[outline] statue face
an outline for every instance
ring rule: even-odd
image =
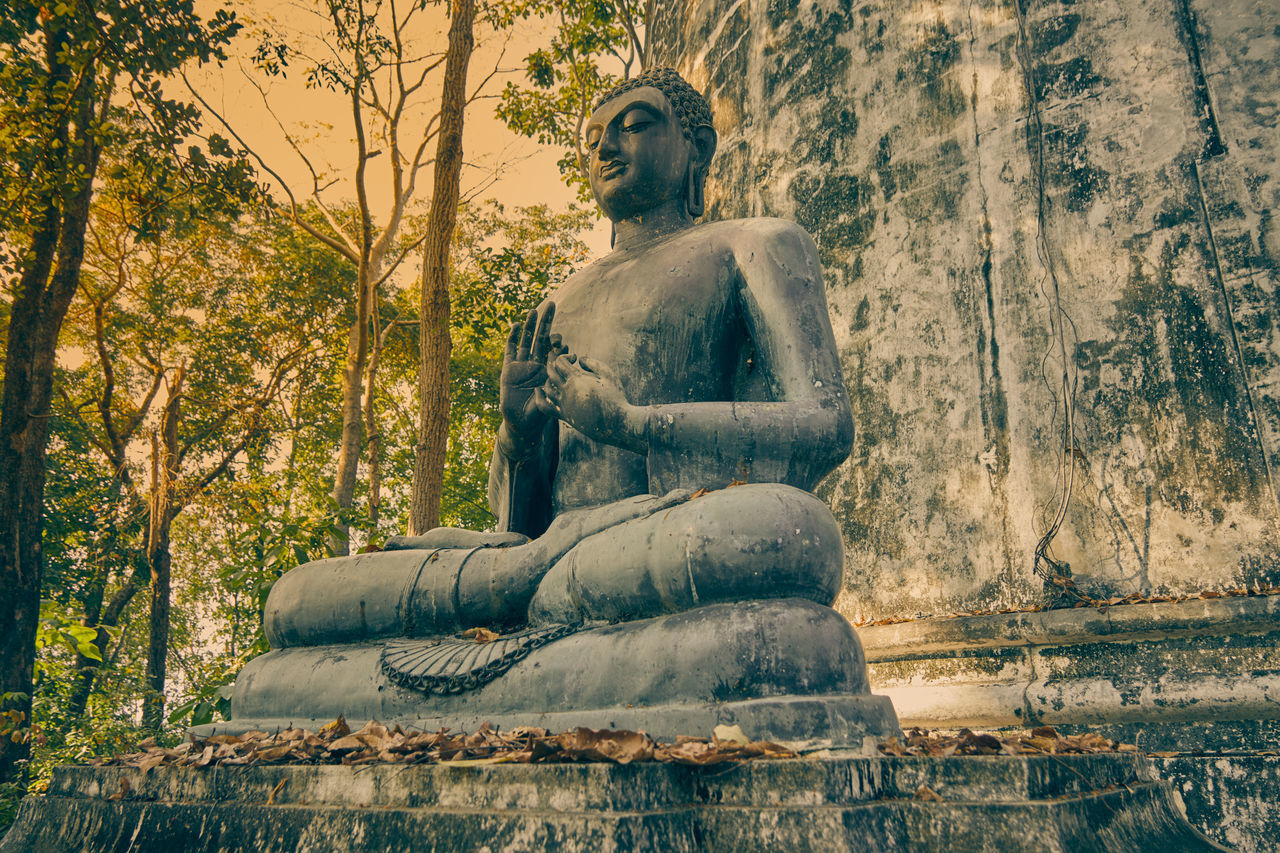
[[[644,86],[623,93],[602,105],[592,114],[586,127],[585,145],[589,155],[589,181],[596,199],[607,216],[615,222],[634,217],[674,199],[682,199],[692,146],[685,136],[679,119],[665,95],[656,87]]]

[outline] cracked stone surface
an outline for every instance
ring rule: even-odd
[[[1276,329],[1280,231],[1274,215],[1280,195],[1280,6],[1255,0],[1128,2],[859,2],[855,0],[674,0],[657,5],[650,38],[655,63],[673,65],[709,96],[722,139],[708,190],[712,217],[777,216],[794,219],[814,234],[822,253],[833,320],[858,429],[853,457],[819,488],[843,524],[848,565],[841,611],[855,620],[1025,606],[1045,598],[1033,555],[1070,479],[1069,500],[1051,551],[1081,587],[1100,597],[1142,591],[1177,593],[1277,582],[1276,479],[1280,458],[1280,347]],[[1064,433],[1064,378],[1075,390],[1074,433]]]

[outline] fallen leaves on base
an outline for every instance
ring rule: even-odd
[[[966,728],[956,732],[930,732],[914,728],[907,732],[904,744],[895,737],[879,744],[879,752],[886,755],[946,757],[956,755],[988,755],[1091,754],[1117,752],[1139,752],[1137,746],[1112,741],[1092,732],[1075,735],[1062,735],[1051,726],[1041,726],[1022,733],[1001,732],[997,734],[972,731]]]
[[[797,757],[797,753],[776,743],[748,740],[737,726],[718,726],[712,738],[680,737],[673,743],[658,743],[642,732],[581,728],[553,735],[543,728],[521,727],[502,733],[485,722],[472,734],[442,730],[431,733],[407,732],[372,722],[353,733],[342,717],[316,732],[295,728],[271,734],[255,730],[238,735],[191,736],[189,741],[171,749],[156,745],[153,738],[142,742],[135,753],[93,760],[90,764],[140,767],[145,772],[157,766],[204,767],[273,764],[345,764],[395,763],[402,764],[439,763],[460,767],[507,763],[547,763],[588,761],[626,764],[640,760],[695,765],[708,765],[726,762]]]

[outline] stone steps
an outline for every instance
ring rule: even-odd
[[[307,851],[492,850],[623,851],[880,850],[1105,851],[1218,849],[1186,824],[1166,783],[1155,781],[1146,762],[1132,754],[1087,756],[906,758],[831,757],[696,767],[651,764],[495,765],[453,768],[446,765],[280,766],[193,768],[58,768],[47,796],[27,799],[0,852],[263,853]]]

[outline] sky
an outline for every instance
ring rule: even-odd
[[[354,200],[355,141],[349,99],[343,94],[306,84],[303,60],[294,60],[280,77],[268,78],[253,67],[251,56],[263,33],[271,33],[320,57],[326,48],[316,37],[324,24],[315,5],[307,0],[203,0],[198,7],[205,16],[228,4],[245,25],[226,62],[194,71],[187,76],[196,91],[274,171],[287,181],[300,199],[310,193],[314,182],[304,161],[288,142],[290,135],[321,177],[323,199],[330,203]],[[467,110],[464,127],[463,195],[497,199],[508,207],[544,203],[563,210],[576,196],[561,180],[556,163],[562,152],[513,133],[494,114],[498,94],[509,79],[521,83],[524,57],[545,39],[545,22],[528,21],[503,34],[477,27],[477,43],[469,66],[468,89],[481,97]],[[424,56],[441,55],[447,45],[447,20],[441,8],[433,5],[420,12],[406,35],[410,51]],[[391,199],[388,157],[371,159],[367,187],[376,220],[383,221]],[[427,116],[435,112],[442,72],[430,74],[418,97],[419,109],[406,120],[402,138],[419,138]],[[608,222],[603,220],[586,240],[595,255],[608,251]],[[415,198],[424,205],[429,202],[433,175],[428,167],[419,174]],[[217,119],[209,119],[210,130],[219,130]],[[428,147],[434,154],[434,139]]]

